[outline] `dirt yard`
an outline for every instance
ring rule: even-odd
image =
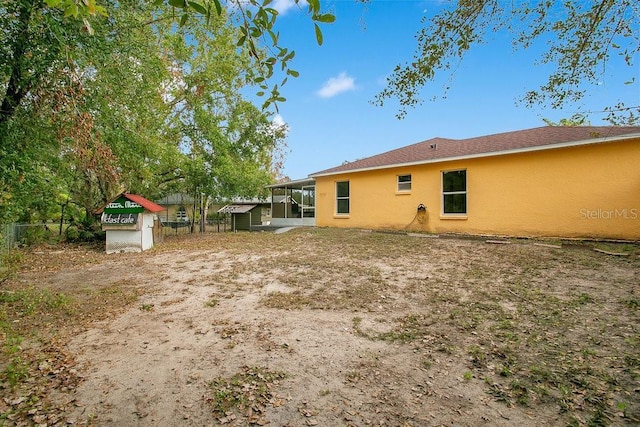
[[[231,233],[173,237],[143,254],[105,255],[100,248],[78,246],[33,248],[21,254],[21,267],[0,283],[0,337],[3,341],[0,363],[0,426],[28,425],[161,426],[269,425],[274,426],[446,426],[639,425],[640,415],[640,248],[635,245],[517,240],[508,242],[343,230],[302,228],[283,233]]]

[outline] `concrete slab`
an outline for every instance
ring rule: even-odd
[[[289,231],[293,229],[297,228],[299,227],[281,227],[283,228],[279,228],[274,231],[275,234],[281,234]]]

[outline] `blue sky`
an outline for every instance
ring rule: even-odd
[[[503,34],[494,35],[487,44],[473,48],[448,83],[447,74],[426,88],[423,94],[424,104],[410,111],[403,120],[396,119],[398,104],[391,99],[383,108],[369,103],[385,87],[385,79],[397,65],[411,60],[415,47],[415,34],[424,24],[420,21],[426,16],[431,16],[444,6],[440,0],[372,0],[366,5],[350,0],[322,0],[323,9],[336,15],[336,23],[323,25],[324,45],[317,46],[312,23],[305,13],[306,9],[287,8],[291,0],[276,0],[276,6],[281,12],[277,23],[282,45],[296,51],[296,56],[290,66],[300,73],[300,77],[291,79],[280,91],[288,100],[279,105],[279,115],[289,125],[288,145],[283,174],[293,179],[303,178],[312,173],[361,158],[436,137],[465,138],[534,127],[544,126],[543,117],[555,121],[570,117],[579,110],[578,105],[555,111],[544,108],[529,109],[517,102],[528,90],[535,89],[545,82],[549,69],[534,64],[539,51],[514,51],[508,38]],[[630,105],[640,105],[639,84],[625,85],[613,64],[581,107],[599,109],[607,103],[613,106],[620,98]],[[640,70],[622,70],[626,76],[635,72],[637,81]],[[444,99],[442,89],[446,84],[451,86]],[[605,124],[592,117],[591,125]],[[440,95],[436,101],[428,100],[434,95]]]

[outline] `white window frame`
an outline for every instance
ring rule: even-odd
[[[181,222],[187,222],[189,219],[187,210],[184,205],[180,205],[176,211],[176,221]]]
[[[441,200],[442,206],[442,210],[441,212],[443,216],[454,217],[466,217],[468,213],[468,196],[467,173],[466,175],[467,169],[455,169],[451,170],[445,170],[441,172],[441,188],[442,196]],[[460,172],[465,171],[465,191],[449,191],[445,192],[444,185],[445,173]],[[462,193],[465,197],[465,212],[445,212],[445,196],[452,195],[458,195]]]
[[[350,214],[350,180],[343,180],[341,181],[336,181],[335,183],[336,207],[335,211],[336,215],[345,216]],[[348,196],[338,196],[338,185],[346,182],[348,186]],[[339,200],[347,200],[347,212],[339,212]]]
[[[402,175],[397,175],[397,192],[400,193],[407,193],[411,191],[412,183],[412,175],[410,174],[404,174]],[[406,178],[404,177],[409,177],[409,181],[402,181],[401,183],[401,178]]]

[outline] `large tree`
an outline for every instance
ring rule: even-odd
[[[49,201],[55,198],[47,195],[44,189],[50,185],[53,194],[60,183],[58,172],[60,163],[52,105],[58,105],[68,83],[61,75],[67,61],[65,46],[75,46],[84,35],[76,30],[77,24],[64,21],[60,13],[42,13],[41,4],[25,0],[10,0],[0,5],[0,221],[22,217],[29,220],[33,210],[48,211]]]
[[[527,105],[547,105],[553,108],[572,103],[579,103],[591,89],[597,85],[612,63],[618,61],[627,65],[627,75],[621,77],[626,84],[638,86],[637,65],[632,64],[640,49],[640,3],[634,0],[550,1],[546,0],[513,2],[500,0],[452,1],[426,23],[417,35],[417,46],[413,60],[397,66],[387,81],[387,86],[376,98],[375,103],[382,106],[388,99],[397,99],[400,103],[399,117],[404,117],[408,109],[421,104],[425,86],[443,73],[452,73],[468,51],[476,45],[488,42],[494,32],[509,32],[515,49],[545,46],[537,62],[555,67],[542,87],[532,89],[522,96]],[[640,105],[625,105],[622,100],[616,105],[603,105],[600,110],[613,124],[638,122]]]
[[[0,6],[0,94],[3,100],[0,117],[0,221],[48,216],[52,209],[66,207],[71,200],[87,213],[122,190],[142,193],[152,198],[171,190],[214,191],[213,185],[199,183],[204,180],[226,183],[225,188],[232,189],[231,176],[215,176],[242,167],[256,172],[251,177],[252,187],[236,186],[237,193],[253,194],[271,179],[272,159],[284,135],[277,132],[265,140],[265,126],[250,126],[255,120],[268,124],[270,114],[253,107],[242,133],[230,126],[248,110],[240,90],[257,79],[254,54],[263,55],[262,51],[236,44],[242,34],[223,12],[208,18],[197,13],[176,25],[174,8],[162,5],[152,9],[144,0],[101,1],[106,16],[94,16],[90,23],[65,15],[64,10],[48,7],[43,2],[28,0],[10,0]],[[234,159],[235,168],[215,168],[213,160]],[[216,135],[218,146],[215,151],[199,148],[212,146],[209,135]],[[237,151],[248,144],[254,147],[248,151]],[[188,173],[198,170],[207,174]]]
[[[171,17],[182,27],[190,21],[197,20],[208,26],[213,21],[222,16],[230,16],[239,31],[236,38],[238,46],[246,47],[253,61],[254,76],[252,81],[260,86],[259,95],[264,97],[263,109],[273,105],[277,110],[277,103],[285,101],[280,92],[280,87],[285,84],[290,76],[297,77],[298,72],[288,67],[296,53],[281,45],[275,25],[279,13],[276,8],[277,0],[155,0],[146,2],[147,10],[156,17],[162,15],[167,8],[171,8]],[[65,18],[70,17],[76,20],[81,31],[90,34],[94,34],[95,21],[101,17],[109,17],[111,12],[107,6],[108,0],[25,0],[20,3],[30,6],[26,9],[32,10],[31,3],[37,8],[45,7],[52,11],[61,11]],[[317,43],[322,45],[323,37],[319,24],[335,22],[334,15],[322,12],[320,0],[289,0],[297,6],[306,10],[309,18],[313,23]],[[270,85],[272,79],[276,76],[278,65],[283,76],[280,82]],[[0,122],[5,111],[0,110]],[[123,2],[123,7],[129,2]]]
[[[241,94],[242,89],[254,78],[252,62],[246,55],[237,55],[237,33],[234,27],[193,25],[191,20],[178,29],[170,27],[160,29],[164,52],[169,62],[173,79],[165,88],[165,97],[171,108],[167,121],[168,127],[178,135],[181,148],[189,160],[183,171],[183,191],[192,194],[195,200],[202,192],[214,198],[229,198],[235,196],[255,196],[263,191],[264,184],[273,180],[277,171],[279,154],[286,135],[286,128],[272,124],[271,114],[261,110],[245,100]]]

